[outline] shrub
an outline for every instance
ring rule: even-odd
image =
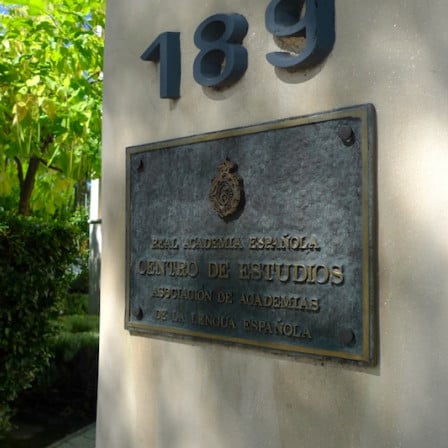
[[[71,278],[70,269],[77,252],[76,230],[70,225],[60,222],[45,222],[41,220],[16,216],[0,212],[0,378],[0,433],[8,428],[14,402],[21,391],[29,387],[37,374],[43,370],[48,363],[50,355],[49,345],[51,337],[55,330],[55,325],[51,323],[51,319],[56,317],[58,299],[64,296]]]
[[[46,419],[60,418],[86,422],[95,419],[97,389],[98,367],[98,347],[99,341],[98,324],[99,316],[79,315],[58,317],[58,333],[52,337],[51,347],[52,355],[49,365],[36,379],[32,388],[24,392],[19,399],[19,404],[22,415],[42,416]]]
[[[79,209],[74,213],[70,219],[70,222],[75,230],[77,238],[77,255],[72,267],[73,269],[74,277],[70,285],[69,292],[76,293],[87,294],[89,290],[89,233],[88,216],[85,209]]]
[[[87,314],[88,310],[88,304],[89,298],[88,294],[80,293],[73,293],[69,291],[69,293],[59,301],[59,309],[61,315],[80,315]]]
[[[60,330],[59,335],[66,333],[98,333],[98,316],[94,315],[87,315],[84,314],[80,315],[70,315],[59,318],[62,326]]]

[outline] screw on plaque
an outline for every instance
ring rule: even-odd
[[[142,320],[143,316],[143,311],[141,307],[139,306],[135,307],[134,307],[132,311],[132,315],[138,320]]]
[[[144,164],[142,159],[141,159],[137,168],[138,173],[139,172],[143,172],[144,170]]]
[[[354,144],[355,140],[355,135],[352,128],[347,125],[345,125],[338,128],[338,135],[342,142],[345,146],[351,146]]]
[[[339,335],[339,339],[341,343],[348,346],[353,344],[355,341],[355,335],[351,329],[344,329],[340,331]]]

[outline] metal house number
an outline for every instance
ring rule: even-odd
[[[275,37],[303,37],[306,41],[305,46],[299,54],[282,51],[267,53],[266,58],[269,63],[278,68],[294,69],[307,68],[317,65],[325,59],[331,51],[335,42],[334,7],[334,0],[270,0],[265,13],[265,22],[267,30]],[[203,86],[216,88],[229,86],[239,81],[248,68],[248,53],[242,43],[247,33],[249,25],[244,15],[235,14],[215,14],[204,20],[197,28],[194,35],[194,42],[199,51],[193,63],[193,75],[196,82]],[[144,61],[160,62],[160,98],[180,98],[181,65],[180,32],[164,32],[157,37],[141,56]]]

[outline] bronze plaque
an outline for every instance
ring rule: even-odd
[[[334,358],[369,364],[375,363],[375,294],[375,161],[374,152],[375,130],[374,108],[370,104],[326,113],[127,148],[127,289],[125,326],[131,331],[159,337],[223,343],[291,354],[306,354],[321,358]]]

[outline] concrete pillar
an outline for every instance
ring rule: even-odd
[[[241,448],[246,447],[279,448],[315,447],[324,448],[396,448],[446,448],[448,437],[448,339],[445,334],[448,320],[448,233],[445,228],[448,221],[448,57],[448,1],[336,0],[336,41],[330,56],[315,68],[296,74],[275,69],[266,62],[265,54],[280,48],[265,26],[265,11],[269,0],[108,0],[104,81],[103,196],[103,251],[101,301],[100,368],[97,434],[97,448]],[[126,264],[125,147],[326,111],[371,102],[377,110],[378,232],[378,280],[379,361],[376,367],[361,367],[301,357],[286,357],[229,346],[174,341],[135,335],[125,329]],[[243,43],[249,54],[249,67],[243,78],[230,88],[215,90],[199,86],[193,79],[193,64],[198,52],[192,37],[200,22],[213,14],[234,12],[244,15],[250,26]],[[160,65],[140,60],[140,56],[160,34],[167,31],[181,32],[182,71],[181,96],[177,101],[159,98]]]

